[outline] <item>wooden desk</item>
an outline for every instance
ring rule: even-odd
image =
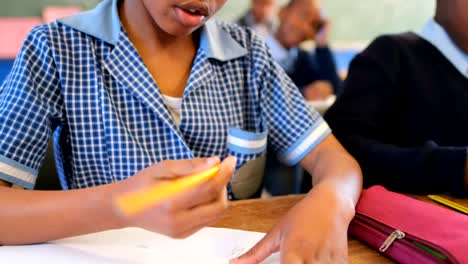
[[[223,220],[218,223],[215,227],[222,227],[261,232],[266,232],[270,230],[288,210],[301,200],[305,196],[297,195],[287,196],[266,199],[262,199],[238,201],[231,203]],[[367,263],[372,264],[376,263],[383,264],[393,262],[361,243],[353,239],[349,239],[349,263]],[[468,207],[468,199],[450,199]],[[418,199],[422,200],[426,202],[435,203],[423,196],[412,196]]]

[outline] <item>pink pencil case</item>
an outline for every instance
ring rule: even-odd
[[[377,250],[382,254],[395,261],[402,263],[468,263],[468,216],[439,206],[420,201],[414,198],[386,190],[383,186],[373,186],[363,192],[356,208],[356,215],[349,227],[349,232],[351,236]]]

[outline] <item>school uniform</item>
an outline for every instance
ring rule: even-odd
[[[449,192],[460,196],[464,195],[464,179],[468,147],[468,55],[456,46],[442,26],[432,19],[420,33],[406,33],[379,37],[364,51],[352,61],[342,96],[338,97],[337,102],[327,111],[326,116],[337,137],[359,162],[363,170],[365,186],[379,184],[396,191],[418,193],[436,193]]]
[[[318,47],[313,51],[307,51],[300,47],[294,47],[287,50],[273,35],[265,39],[267,44],[270,49],[273,57],[283,68],[288,75],[295,84],[302,91],[310,84],[316,81],[329,81],[333,88],[334,94],[338,95],[342,92],[341,85],[341,80],[338,74],[334,57],[330,47]]]
[[[329,81],[333,88],[334,94],[339,95],[341,92],[341,83],[332,53],[329,47],[317,47],[314,52],[305,50],[299,47],[295,47],[287,49],[272,35],[265,40],[275,61],[280,65],[299,89],[301,93],[304,93],[304,89],[310,84],[316,81]],[[299,193],[308,192],[311,186],[309,174],[303,172],[302,168],[285,166],[279,162],[274,154],[270,152],[267,157],[265,176],[265,186],[267,191],[274,196],[285,195],[293,193]],[[286,178],[284,175],[297,175],[294,177]]]
[[[38,170],[43,160],[48,140],[53,132],[59,173],[63,184],[73,189],[91,187],[123,180],[161,160],[233,155],[237,157],[237,168],[264,156],[268,144],[284,163],[295,165],[330,133],[330,129],[319,114],[309,108],[292,82],[273,60],[264,43],[250,31],[237,26],[209,21],[200,30],[200,43],[182,100],[179,124],[175,123],[159,89],[122,26],[118,14],[117,0],[104,0],[95,9],[62,19],[50,24],[38,26],[29,34],[17,58],[12,71],[0,89],[0,178],[29,189],[34,187]],[[253,182],[248,193],[243,192],[241,199],[250,196],[260,188],[261,180],[251,180],[263,176],[259,173],[251,173],[236,182]],[[231,197],[237,196],[234,185]]]
[[[273,35],[278,23],[276,18],[274,18],[269,21],[265,23],[257,23],[251,11],[249,11],[238,19],[236,22],[239,26],[250,28],[260,36],[263,38],[266,38],[272,35]]]

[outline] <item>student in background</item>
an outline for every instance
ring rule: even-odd
[[[468,0],[454,0],[450,1],[438,0],[435,18],[430,20],[420,33],[406,33],[379,37],[364,51],[352,61],[348,77],[344,86],[344,92],[331,109],[327,112],[326,117],[337,136],[345,146],[358,160],[363,169],[365,186],[380,184],[396,191],[416,193],[433,193],[450,192],[455,195],[463,196],[468,189],[468,37],[468,17],[465,13],[468,9]]]
[[[338,75],[333,55],[329,47],[328,38],[331,23],[323,16],[318,0],[293,0],[279,11],[279,25],[275,34],[267,38],[266,42],[270,49],[273,57],[282,67],[299,89],[306,100],[325,100],[331,95],[341,93],[341,81]],[[309,175],[297,167],[286,167],[276,157],[273,152],[268,151],[265,175],[265,186],[267,191],[274,196],[308,191],[310,187]],[[309,40],[315,40],[315,52],[302,49],[299,45],[303,42]],[[283,177],[289,175],[295,177]]]
[[[0,244],[28,244],[105,230],[133,226],[176,237],[185,237],[220,218],[226,207],[226,197],[236,197],[237,191],[226,187],[235,169],[265,155],[267,143],[287,164],[299,163],[312,173],[315,186],[254,249],[232,263],[258,263],[275,251],[281,250],[283,263],[320,261],[347,262],[347,228],[352,218],[361,187],[361,172],[356,162],[335,139],[328,126],[320,116],[309,108],[295,86],[272,59],[263,41],[249,31],[229,24],[207,21],[226,2],[222,0],[191,1],[183,0],[164,1],[154,0],[104,0],[93,10],[37,27],[28,36],[9,76],[0,88],[0,177],[5,187],[0,187]],[[143,189],[168,180],[203,170],[221,162],[218,176],[205,183],[134,216],[122,216],[113,206],[116,196]],[[71,191],[45,192],[7,188],[13,184],[29,189],[34,187],[37,171],[43,159],[49,137],[56,128],[62,128],[57,147],[62,160],[60,173],[72,187]],[[240,188],[255,192],[249,177]]]
[[[279,25],[274,35],[267,38],[266,41],[275,59],[283,68],[293,81],[300,89],[306,100],[322,100],[333,94],[339,94],[341,90],[341,82],[338,74],[333,55],[329,47],[329,41],[330,21],[323,16],[318,0],[292,0],[289,4],[281,9],[279,13]],[[310,40],[314,40],[315,44],[315,52],[310,52],[298,47],[301,43]]]
[[[273,34],[275,28],[276,22],[277,11],[276,0],[251,0],[251,8],[236,22],[241,26],[252,28],[256,33],[265,38]]]

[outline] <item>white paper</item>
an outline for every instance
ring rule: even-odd
[[[22,246],[0,246],[0,258],[2,263],[26,264],[43,262],[50,264],[77,263],[98,264],[138,264],[142,263],[161,264],[227,264],[231,258],[238,256],[249,249],[264,236],[264,233],[218,228],[205,228],[188,238],[181,240],[176,240],[138,228],[125,228],[64,239],[42,244]],[[274,254],[261,264],[273,264],[280,263],[278,254]]]

